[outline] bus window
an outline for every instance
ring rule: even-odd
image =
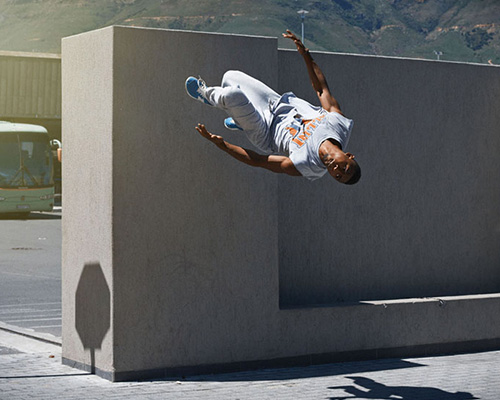
[[[24,157],[24,159],[31,159],[33,154],[33,150],[34,144],[33,142],[27,142],[23,141],[22,143],[21,141],[21,150]]]
[[[0,187],[9,187],[12,180],[19,169],[20,165],[18,140],[17,135],[0,135]]]

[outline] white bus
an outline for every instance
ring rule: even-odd
[[[53,157],[47,130],[41,126],[0,121],[0,213],[28,213],[32,211],[52,211],[54,203]]]

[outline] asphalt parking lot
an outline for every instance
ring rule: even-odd
[[[62,210],[59,205],[50,213],[32,212],[28,216],[4,215],[0,216],[0,326],[18,329],[24,332],[53,336],[54,340],[60,341],[61,333],[61,216]]]

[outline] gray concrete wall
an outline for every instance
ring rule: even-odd
[[[500,68],[490,66],[333,54],[318,54],[314,57],[323,70],[346,115],[353,119],[355,124],[348,150],[355,154],[362,168],[363,177],[358,186],[340,188],[324,179],[312,183],[286,178],[280,180],[280,298],[283,305],[295,305],[500,292],[500,156]],[[316,101],[300,57],[296,52],[279,51],[280,92],[293,90],[301,97]],[[289,241],[288,232],[298,239]]]
[[[223,130],[224,113],[193,101],[184,92],[185,77],[199,74],[210,84],[216,84],[227,69],[241,69],[280,91],[291,90],[314,101],[301,60],[295,52],[277,51],[277,39],[135,28],[113,27],[63,39],[63,139],[65,144],[63,242],[63,362],[115,380],[276,364],[320,362],[338,359],[490,347],[499,344],[500,326],[495,317],[500,296],[479,294],[499,291],[498,259],[498,135],[496,130],[500,69],[488,67],[328,54],[316,55],[348,115],[356,119],[350,150],[357,154],[365,176],[357,187],[343,187],[327,177],[313,183],[250,168],[228,157],[198,135],[193,127],[200,121],[232,142],[249,146],[243,135]],[[477,181],[477,169],[473,155],[488,152]],[[449,295],[444,300],[402,298]],[[480,95],[474,92],[474,78],[481,86]]]
[[[62,60],[63,80],[63,103],[64,161],[62,170],[65,201],[62,226],[62,300],[64,353],[72,355],[72,359],[86,365],[98,365],[101,370],[113,371],[113,328],[112,324],[97,347],[93,346],[97,340],[88,340],[93,330],[99,329],[95,320],[82,321],[89,328],[77,329],[83,323],[76,320],[77,315],[92,315],[92,310],[87,311],[86,299],[97,299],[104,309],[111,309],[114,296],[106,297],[102,292],[94,293],[91,288],[97,283],[101,288],[103,277],[105,284],[113,294],[113,171],[113,57],[113,29],[88,33],[63,42],[64,53],[69,55]],[[99,265],[100,272],[83,275],[87,265]],[[79,288],[84,288],[84,294],[77,296]],[[95,309],[93,313],[98,314],[101,309]]]

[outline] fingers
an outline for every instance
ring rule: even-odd
[[[209,132],[206,129],[205,125],[203,124],[198,123],[198,124],[195,128],[198,132],[202,134],[207,133]]]
[[[221,136],[212,134],[209,132],[207,130],[204,124],[199,123],[195,128],[203,137],[214,142],[219,142],[223,141],[223,138]]]
[[[299,38],[289,30],[287,28],[286,32],[288,33],[284,33],[282,34],[284,38],[288,38],[292,40],[295,44],[300,54],[303,54],[309,50],[307,49]]]
[[[195,128],[202,136],[206,138],[210,138],[210,134],[209,133],[206,129],[205,125],[199,123]]]

